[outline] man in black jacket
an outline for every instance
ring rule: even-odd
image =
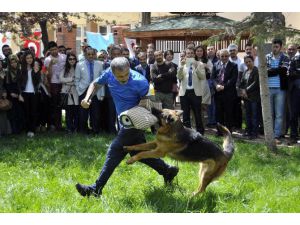
[[[290,94],[289,98],[291,110],[290,114],[290,118],[291,134],[290,132],[291,143],[297,143],[298,129],[298,118],[300,115],[300,55],[298,55],[291,59],[289,70],[289,88]]]
[[[166,64],[164,61],[163,54],[164,53],[160,50],[154,52],[155,59],[155,63],[151,65],[150,70],[150,72],[151,78],[154,84],[155,94],[155,98],[156,100],[161,102],[163,108],[172,109],[174,108],[173,103],[173,94],[172,89],[174,81],[176,77],[177,72],[173,64]]]
[[[229,61],[229,53],[227,49],[222,49],[220,52],[220,61],[213,65],[212,78],[214,87],[216,91],[215,95],[216,113],[216,121],[224,125],[231,131],[233,124],[233,119],[232,115],[233,115],[234,100],[236,97],[236,83],[238,75],[238,68],[236,64]],[[221,135],[221,133],[218,129],[217,135]]]

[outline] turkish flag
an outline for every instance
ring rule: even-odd
[[[40,42],[41,32],[34,32],[34,34],[28,38],[23,37],[24,43],[23,47],[26,48],[34,49],[35,55],[37,57],[41,56],[40,55]]]

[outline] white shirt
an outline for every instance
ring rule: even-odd
[[[25,90],[24,91],[24,92],[29,93],[35,93],[33,84],[32,79],[32,69],[31,69],[29,70],[28,71],[28,77]]]
[[[229,60],[234,63],[237,64],[238,67],[238,71],[239,70],[241,63],[242,65],[242,60],[241,59],[237,57],[237,58],[238,59],[234,60],[230,57],[229,56]]]

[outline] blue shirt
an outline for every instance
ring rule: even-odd
[[[111,68],[108,68],[96,79],[96,83],[103,85],[107,84],[114,102],[118,116],[119,114],[129,109],[138,105],[142,97],[148,94],[149,86],[148,82],[145,77],[137,72],[130,69],[128,82],[125,84],[121,84],[115,77],[112,72]]]

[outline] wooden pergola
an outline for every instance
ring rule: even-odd
[[[175,52],[181,52],[189,41],[193,41],[198,45],[203,41],[214,35],[220,34],[235,23],[235,21],[222,17],[214,15],[210,16],[193,14],[192,15],[174,16],[140,27],[133,29],[124,31],[124,37],[131,38],[135,38],[140,45],[145,49],[148,43],[154,43],[156,48],[162,50],[172,49]],[[218,49],[227,48],[228,45],[233,42],[233,37],[227,36],[222,40],[215,42],[215,48]],[[244,47],[248,40],[249,34],[246,34],[242,36],[240,43],[238,43],[239,47],[239,51],[243,51]]]

